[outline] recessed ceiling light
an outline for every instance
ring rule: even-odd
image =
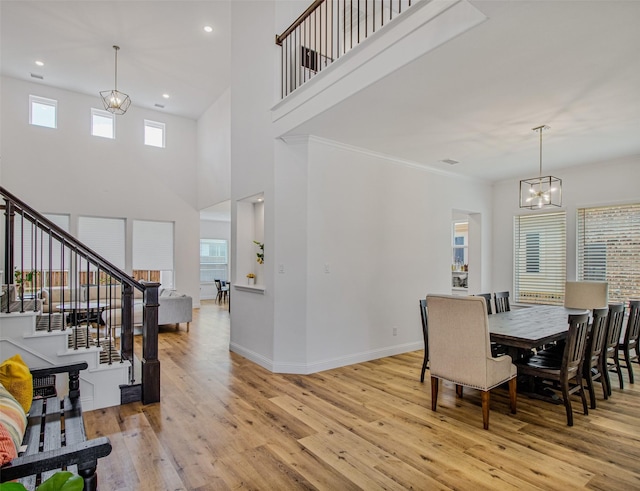
[[[208,33],[210,33],[214,30],[213,29],[212,27],[207,25],[208,26],[204,26],[204,31]]]
[[[165,93],[161,96],[164,98],[167,99],[171,96],[169,94]]]
[[[41,67],[44,66],[44,62],[40,61],[41,60],[36,60],[35,63],[36,65]]]

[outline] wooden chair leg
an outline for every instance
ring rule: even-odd
[[[435,377],[431,376],[431,391],[432,407],[432,411],[436,411],[438,394],[439,384],[439,379]]]
[[[462,398],[463,396],[463,386],[458,384],[456,384],[456,393],[457,397]]]
[[[629,375],[629,380],[630,384],[634,384],[634,380],[633,371],[631,363],[631,358],[629,349],[625,349],[624,352],[624,356]]]
[[[608,399],[609,394],[608,389],[605,371],[603,364],[603,360],[604,359],[600,358],[597,368],[599,370],[600,376],[600,381],[602,386],[603,392],[603,396],[605,400]]]
[[[561,384],[562,395],[567,417],[567,426],[573,426],[573,416],[571,402],[568,387],[568,382]]]
[[[622,372],[618,354],[618,352],[616,351],[613,358],[614,360],[615,368],[618,376],[620,389],[622,390],[624,387],[623,388],[623,383]]]
[[[588,415],[588,406],[585,392],[580,372],[579,371],[576,377],[576,382],[579,388],[579,392],[581,397],[583,408],[583,413],[584,415]]]
[[[512,414],[516,414],[517,396],[517,378],[515,377],[508,381],[509,387],[510,409]]]
[[[603,367],[602,378],[604,381],[606,386],[606,390],[607,398],[612,395],[612,391],[611,380],[609,374],[609,366],[608,362],[605,357],[603,361]]]
[[[490,401],[490,391],[482,391],[481,394],[482,407],[483,421],[483,428],[488,431],[489,428],[489,423]]]
[[[424,381],[425,372],[427,367],[428,359],[428,353],[425,349],[424,361],[423,362],[421,373],[421,377],[420,380],[422,384]]]
[[[585,376],[590,399],[591,409],[596,409],[596,400],[594,386],[593,378],[591,372],[591,368],[586,369],[586,374]]]

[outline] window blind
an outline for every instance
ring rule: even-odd
[[[91,249],[103,257],[117,267],[124,270],[125,264],[125,220],[116,218],[88,217],[80,216],[78,223],[78,239]]]
[[[563,305],[564,289],[566,278],[566,212],[561,212],[518,216],[514,217],[514,297],[516,302],[525,303]]]
[[[149,270],[172,271],[174,267],[174,226],[173,222],[168,222],[136,220],[133,223],[133,270]]]
[[[613,302],[625,302],[631,298],[640,298],[640,204],[587,208],[577,209],[578,280],[608,281],[609,300]]]

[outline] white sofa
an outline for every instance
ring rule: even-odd
[[[159,325],[175,324],[177,330],[180,323],[186,323],[187,331],[189,333],[189,327],[192,320],[192,297],[169,289],[161,289],[159,296],[158,321]],[[102,314],[102,318],[106,325],[114,329],[119,328],[121,324],[121,307],[104,310]],[[142,325],[143,319],[143,300],[140,298],[134,298],[134,317],[133,322],[134,326],[138,326]]]

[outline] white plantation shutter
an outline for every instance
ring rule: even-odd
[[[135,220],[133,223],[133,270],[150,270],[173,271],[174,247],[174,224],[169,222]]]
[[[640,204],[625,205],[577,209],[578,280],[608,281],[609,301],[624,302],[632,298],[640,298]]]
[[[86,217],[80,216],[78,224],[78,239],[87,246],[117,267],[123,270],[125,266],[125,220],[116,218]],[[95,269],[92,265],[91,270]]]
[[[542,214],[518,216],[514,217],[514,297],[516,302],[525,303],[563,305],[564,289],[566,278],[566,212],[555,212]]]

